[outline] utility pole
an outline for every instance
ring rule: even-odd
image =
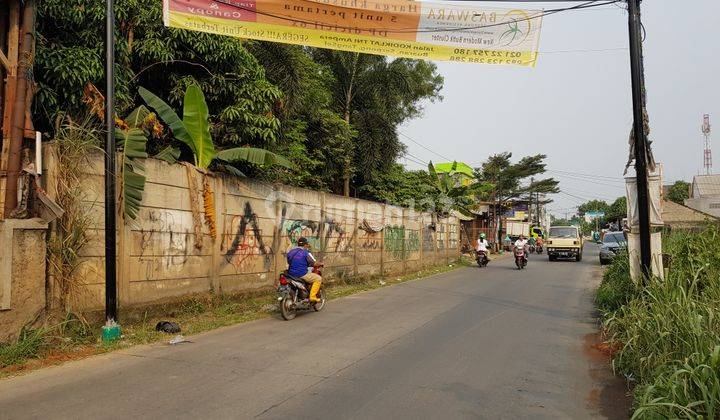
[[[106,131],[105,154],[104,158],[105,168],[104,180],[105,184],[105,296],[105,309],[106,321],[117,321],[116,245],[116,197],[115,184],[116,180],[115,165],[115,156],[116,152],[114,126],[114,102],[114,33],[115,27],[114,0],[106,0],[106,100],[105,107]]]
[[[629,16],[629,39],[634,123],[634,143],[635,161],[640,231],[640,262],[645,275],[651,275],[651,238],[649,214],[648,175],[647,166],[647,140],[644,128],[644,117],[645,101],[641,30],[641,17],[640,6],[641,0],[627,0]]]

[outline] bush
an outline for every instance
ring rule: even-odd
[[[22,363],[28,359],[37,357],[49,344],[49,337],[50,329],[42,328],[37,329],[24,329],[21,333],[17,343],[5,345],[0,345],[0,368],[16,364]]]
[[[665,280],[654,278],[645,280],[642,289],[630,281],[627,258],[618,258],[606,272],[596,298],[597,305],[605,312],[604,324],[612,345],[619,349],[613,361],[614,368],[637,381],[635,396],[637,418],[718,417],[720,408],[720,262],[714,255],[720,236],[720,225],[709,225],[700,233],[675,232],[664,237],[664,251],[672,256],[672,262]]]
[[[630,276],[629,265],[629,261],[627,253],[619,253],[612,264],[603,275],[603,280],[597,292],[595,301],[599,309],[605,312],[615,311],[627,303],[633,298],[637,296],[639,288],[632,280]]]

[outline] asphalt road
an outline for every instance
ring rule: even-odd
[[[461,418],[583,418],[623,417],[626,409],[622,386],[612,379],[607,362],[590,348],[596,327],[591,295],[600,278],[596,246],[589,245],[583,262],[548,262],[546,256],[532,256],[527,270],[516,271],[510,258],[495,261],[485,269],[473,267],[331,301],[323,312],[304,314],[289,322],[269,318],[190,337],[195,342],[173,346],[162,344],[137,347],[0,381],[0,418],[131,418],[135,419],[194,418],[444,419]]]

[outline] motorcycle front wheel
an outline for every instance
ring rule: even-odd
[[[296,311],[293,307],[293,299],[289,296],[284,297],[279,303],[281,315],[282,315],[283,319],[288,321],[294,319],[296,315]]]
[[[313,309],[317,312],[321,311],[324,307],[326,302],[326,296],[324,290],[323,291],[322,287],[318,293],[318,297],[320,298],[320,302],[314,303],[313,305]]]

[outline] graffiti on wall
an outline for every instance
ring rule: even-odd
[[[183,232],[176,232],[183,225],[182,217],[170,210],[150,210],[143,224],[143,228],[139,231],[140,237],[140,247],[138,261],[147,280],[155,278],[164,270],[179,269],[187,263],[190,238],[188,228]]]
[[[385,249],[396,259],[407,259],[410,253],[417,252],[420,248],[420,242],[419,233],[416,231],[407,229],[403,226],[387,226],[384,230]]]
[[[435,224],[430,224],[428,225],[424,225],[422,230],[423,236],[422,244],[424,252],[430,252],[435,251],[435,240],[433,234],[435,230]]]
[[[297,242],[300,237],[308,238],[308,242],[314,250],[326,252],[347,252],[352,251],[353,236],[348,233],[347,222],[344,220],[340,221],[339,220],[326,218],[322,227],[324,232],[320,231],[321,224],[315,221],[303,220],[284,220],[282,226],[283,233],[287,239],[287,249],[297,246]]]
[[[289,243],[287,244],[286,251],[293,247],[297,246],[299,238],[305,237],[313,250],[321,250],[321,245],[319,227],[319,223],[307,220],[284,220],[282,224],[282,230]]]
[[[260,227],[259,220],[250,203],[246,201],[242,215],[234,217],[231,223],[230,232],[234,232],[233,236],[227,235],[226,237],[228,242],[225,257],[226,262],[233,265],[238,271],[249,269],[252,262],[252,258],[256,256],[263,256],[265,269],[269,268],[273,251],[271,248],[265,245]]]

